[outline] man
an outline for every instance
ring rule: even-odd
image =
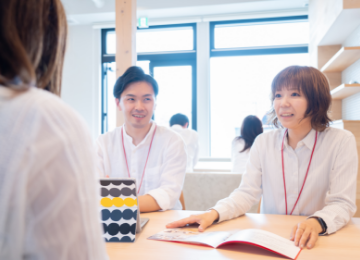
[[[198,133],[192,129],[188,129],[189,124],[189,120],[187,116],[179,113],[174,115],[173,115],[170,120],[170,127],[175,131],[180,134],[184,141],[186,145],[187,151],[187,166],[186,171],[188,172],[192,172],[198,160],[199,156],[199,142]]]
[[[141,68],[132,66],[115,82],[114,91],[117,108],[123,113],[125,121],[124,125],[99,137],[97,144],[99,161],[98,170],[101,177],[109,176],[110,178],[119,177],[123,178],[130,177],[136,179],[139,199],[140,212],[147,212],[171,209],[182,209],[179,199],[184,181],[186,166],[186,156],[185,145],[181,137],[166,127],[158,126],[151,120],[156,106],[156,97],[158,93],[158,84],[150,75],[146,75]]]

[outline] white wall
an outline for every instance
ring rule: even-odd
[[[63,75],[62,90],[61,96],[63,100],[77,111],[85,120],[94,139],[100,134],[100,101],[101,85],[100,76],[101,72],[100,49],[100,29],[95,29],[90,25],[79,25],[77,26],[69,26],[68,42],[66,51]]]

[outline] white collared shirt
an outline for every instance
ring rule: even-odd
[[[164,126],[157,126],[145,172],[139,195],[149,194],[154,198],[162,210],[173,209],[182,209],[179,199],[182,189],[185,176],[186,166],[186,156],[185,145],[180,136]],[[128,178],[128,173],[124,154],[121,134],[121,129],[124,129],[124,142],[129,170],[131,178],[135,178],[137,183],[137,189],[139,187],[149,149],[150,144],[155,128],[155,123],[152,123],[150,130],[142,142],[135,146],[132,139],[126,132],[124,126],[118,127],[112,131],[100,136],[97,141],[98,165],[98,171],[101,178],[107,175],[111,177]]]
[[[355,137],[351,132],[330,127],[323,132],[319,132],[316,146],[307,179],[300,198],[292,215],[316,216],[323,219],[328,227],[327,233],[332,233],[345,226],[356,211],[356,184],[358,161]],[[285,214],[285,201],[281,155],[281,146],[285,130],[279,129],[258,136],[251,149],[249,159],[240,186],[227,198],[219,201],[214,208],[220,215],[219,221],[230,219],[244,214],[262,195],[261,213],[270,214]],[[288,213],[293,208],[303,183],[314,143],[316,130],[311,130],[305,138],[298,143],[295,151],[290,147],[285,137],[284,150],[284,158]]]
[[[244,173],[246,169],[246,164],[249,157],[249,153],[250,149],[248,149],[245,151],[241,152],[245,146],[245,142],[244,139],[236,137],[232,142],[231,159],[232,167],[231,171],[233,172]]]
[[[170,128],[182,136],[186,146],[187,156],[187,166],[186,171],[188,172],[192,172],[199,158],[199,142],[198,133],[192,129],[184,128],[180,125],[174,125]]]
[[[0,86],[0,259],[49,259],[53,260],[73,259],[96,260],[107,259],[99,213],[99,190],[95,167],[95,153],[90,134],[84,122],[75,111],[54,95],[46,91],[33,87],[23,92],[16,92],[11,89]]]

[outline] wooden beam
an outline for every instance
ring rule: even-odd
[[[120,77],[126,70],[128,68],[136,64],[137,57],[136,50],[136,31],[137,27],[136,10],[136,0],[115,0],[116,21],[115,25],[116,39],[116,53],[115,57],[116,65],[116,78]],[[122,113],[117,109],[116,115],[117,119],[116,122],[116,126],[120,126],[124,123],[124,119]]]
[[[358,0],[343,0],[343,8],[346,9],[351,9],[360,8],[360,1]]]

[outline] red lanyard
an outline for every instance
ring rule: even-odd
[[[293,208],[290,214],[291,216],[297,204],[303,190],[308,174],[312,159],[314,151],[316,146],[318,133],[316,130],[316,134],[314,144],[311,155],[308,167],[306,173],[304,181],[301,189],[297,199]],[[285,132],[282,143],[281,151],[282,163],[282,168],[284,187],[285,195],[285,199],[286,215],[288,215],[287,204],[287,199],[286,188],[285,179],[284,160],[283,152],[284,146],[284,142],[288,129]]]
[[[150,144],[148,153],[145,164],[143,172],[141,179],[141,181],[138,190],[138,194],[139,194],[142,184],[146,168],[148,160],[152,145],[154,137],[156,132],[157,127],[155,124],[155,127]],[[122,140],[123,149],[124,153],[125,160],[127,168],[127,170],[129,178],[130,178],[130,173],[128,165],[126,153],[124,143],[123,131],[124,125],[121,130]]]

